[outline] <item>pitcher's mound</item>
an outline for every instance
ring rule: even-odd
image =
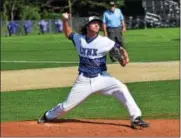
[[[13,122],[1,123],[1,136],[55,136],[171,136],[178,137],[180,136],[179,127],[180,120],[146,120],[149,124],[150,122],[150,126],[151,127],[142,129],[136,130],[131,129],[129,120],[86,120],[80,119],[82,120],[77,120],[71,119],[73,120],[62,120],[50,123],[40,124],[38,124],[34,121]]]

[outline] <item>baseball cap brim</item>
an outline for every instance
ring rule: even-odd
[[[114,2],[110,2],[109,4],[110,6],[114,6],[116,4]]]
[[[93,16],[91,17],[89,17],[89,21],[88,24],[89,24],[95,21],[100,23],[101,25],[103,23],[102,20],[97,17]]]
[[[94,19],[90,21],[89,20],[89,24],[95,21],[99,23],[100,24],[104,23],[101,21],[103,20],[98,19]]]

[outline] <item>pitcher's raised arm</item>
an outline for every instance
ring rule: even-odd
[[[70,34],[72,33],[72,29],[69,24],[68,21],[70,18],[70,14],[66,13],[63,13],[62,16],[63,26],[63,30],[66,37],[69,38]]]

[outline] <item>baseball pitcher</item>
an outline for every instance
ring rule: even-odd
[[[128,54],[124,48],[120,48],[120,45],[116,43],[107,37],[105,37],[98,35],[100,29],[102,25],[102,21],[98,18],[94,16],[89,17],[88,23],[83,27],[81,33],[74,33],[70,27],[68,21],[70,17],[68,13],[63,13],[62,16],[63,24],[63,28],[65,36],[73,42],[76,51],[79,56],[79,60],[80,64],[79,65],[78,74],[74,84],[67,98],[64,102],[58,104],[50,110],[46,111],[43,115],[38,121],[38,123],[44,123],[49,122],[57,118],[62,117],[66,113],[74,108],[84,101],[86,98],[92,94],[100,92],[103,95],[108,95],[113,96],[117,99],[124,105],[128,112],[130,116],[131,126],[132,128],[143,127],[147,127],[150,125],[141,119],[142,115],[140,109],[131,95],[126,85],[121,82],[107,73],[106,60],[106,55],[109,51],[113,57],[117,59],[121,66],[125,67],[129,60]]]

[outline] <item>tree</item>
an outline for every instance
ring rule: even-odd
[[[40,18],[40,11],[39,7],[32,5],[22,5],[22,7],[20,9],[20,14],[19,12],[20,18],[20,19],[25,20],[26,19],[35,20],[39,20]]]
[[[3,12],[3,16],[8,16],[10,20],[14,20],[14,13],[24,1],[25,0],[4,0],[2,4],[3,6],[3,10],[2,8]]]
[[[94,14],[94,15],[98,15],[102,13],[100,12],[103,11],[106,7],[106,6],[105,2],[103,2],[96,0],[98,1],[92,0],[77,0],[77,2],[76,0],[72,6],[72,11],[74,16],[79,16],[84,17]]]
[[[51,11],[51,14],[56,13],[58,14],[64,12],[68,12],[73,14],[73,16],[88,16],[92,14],[97,15],[97,16],[102,15],[103,11],[108,7],[108,4],[109,0],[1,0],[1,14],[2,19],[8,20],[8,17],[10,20],[19,19],[23,19],[29,14],[29,15],[33,14],[35,16],[31,18],[40,18],[38,17],[39,15],[38,14],[42,13],[43,15],[47,13],[46,12],[50,13]],[[124,0],[115,0],[118,6],[119,7],[123,6],[124,2]],[[30,10],[30,11],[28,14],[28,10]],[[49,17],[49,16],[50,15],[46,16]],[[24,14],[26,13],[27,15]],[[36,13],[37,11],[37,15]]]
[[[120,7],[124,5],[124,0],[116,0],[117,7]]]
[[[7,2],[4,2],[2,8],[1,16],[2,20],[8,20],[7,7]]]
[[[95,15],[100,16],[104,13],[102,12],[108,8],[108,4],[110,0],[76,0],[76,2],[74,2],[73,6],[72,10],[73,8],[73,13],[77,15],[78,16],[84,16]],[[123,6],[124,2],[124,0],[116,0],[115,2],[117,3],[117,7],[121,8],[119,7]]]

